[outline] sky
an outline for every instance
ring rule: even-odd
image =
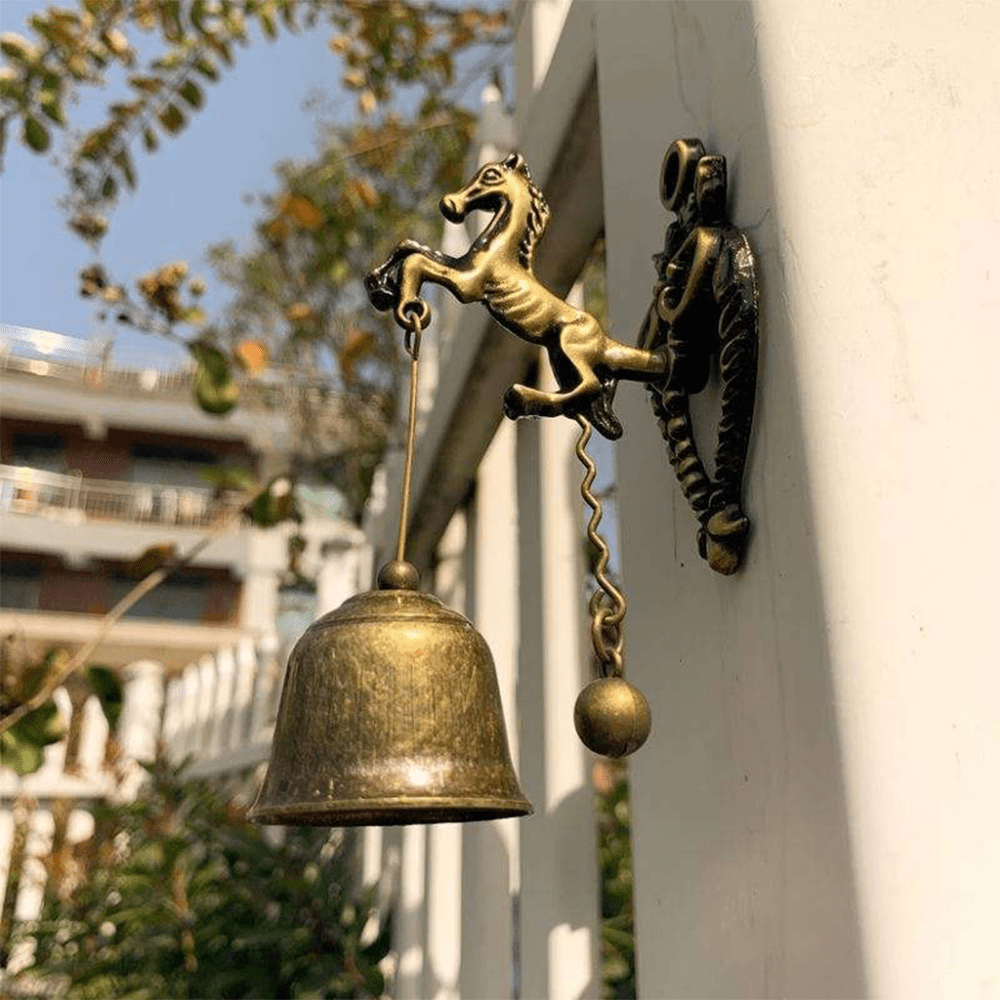
[[[250,232],[259,207],[244,203],[243,195],[275,189],[273,167],[279,160],[308,157],[313,150],[318,116],[302,106],[311,93],[327,92],[324,119],[353,117],[356,96],[339,91],[340,62],[327,46],[332,30],[326,26],[294,35],[284,31],[275,42],[255,40],[249,47],[236,49],[236,63],[214,84],[205,83],[206,103],[177,138],[165,139],[154,154],[135,151],[139,190],[121,199],[100,252],[111,273],[129,279],[170,260],[188,260],[194,273],[209,275],[203,252],[206,245],[228,237],[239,240]],[[98,326],[94,304],[78,296],[77,273],[92,257],[89,247],[68,231],[55,204],[67,188],[52,154],[42,157],[29,152],[12,135],[0,180],[0,322],[85,337],[115,334],[117,359],[165,360],[178,357],[179,349],[155,337]],[[45,6],[42,0],[0,0],[0,29],[31,37],[24,25],[27,17]],[[110,97],[105,93],[86,98],[69,116],[89,123]]]

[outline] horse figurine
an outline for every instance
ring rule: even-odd
[[[563,301],[540,283],[532,271],[534,250],[546,227],[550,211],[542,193],[533,183],[523,157],[515,151],[501,161],[484,164],[464,188],[441,199],[440,210],[447,220],[460,224],[472,209],[493,211],[493,218],[464,255],[454,258],[410,240],[400,243],[385,262],[366,277],[365,286],[372,305],[380,311],[393,310],[396,321],[405,328],[428,323],[431,309],[418,295],[425,280],[443,286],[463,303],[482,302],[499,324],[522,339],[546,348],[560,392],[550,393],[516,383],[504,395],[504,410],[508,417],[575,415],[587,417],[604,436],[615,441],[623,430],[611,407],[618,379],[657,382],[668,377],[671,359],[666,349],[648,350],[621,343],[607,336],[594,316]]]

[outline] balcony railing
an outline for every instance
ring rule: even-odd
[[[86,479],[79,475],[62,475],[22,466],[0,465],[0,511],[40,515],[64,514],[99,521],[116,521],[201,528],[215,526],[236,511],[244,500],[239,494],[228,492],[220,494],[208,489]]]
[[[77,384],[86,389],[144,398],[191,400],[196,367],[192,363],[166,372],[150,367],[131,367],[112,364],[111,341],[105,343],[7,324],[0,324],[0,371]],[[281,366],[272,366],[262,376],[251,378],[234,373],[240,384],[242,404],[261,409],[285,410],[291,404],[303,399],[327,413],[342,407],[341,394],[329,390],[328,379]]]

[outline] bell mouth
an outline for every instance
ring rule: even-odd
[[[377,799],[338,800],[334,802],[295,803],[254,806],[247,815],[253,822],[266,825],[300,825],[330,827],[341,827],[374,825],[381,826],[481,821],[530,815],[534,811],[527,799],[493,798],[458,798],[439,796],[418,797],[400,796]]]

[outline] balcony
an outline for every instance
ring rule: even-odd
[[[88,479],[81,476],[52,473],[24,466],[0,465],[0,512],[50,516],[73,522],[94,521],[157,525],[192,528],[210,528],[219,524],[236,512],[244,501],[239,494],[227,492],[219,494],[210,489]]]

